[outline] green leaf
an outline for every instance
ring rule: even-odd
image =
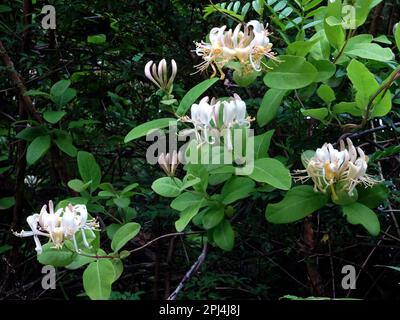
[[[111,292],[111,287],[113,282],[115,278],[115,272],[114,267],[112,263],[109,259],[100,259],[90,263],[85,270],[83,274],[83,285],[86,293],[90,299],[95,300],[105,300],[109,299]]]
[[[54,142],[60,150],[72,157],[76,157],[78,151],[72,142],[72,136],[64,131],[60,131],[57,135],[56,140],[55,138]]]
[[[254,137],[254,155],[255,159],[265,158],[268,157],[268,152],[270,145],[271,140],[275,130],[271,130],[259,135]]]
[[[66,114],[66,112],[64,111],[45,111],[43,114],[43,118],[48,122],[54,124],[60,121]]]
[[[333,65],[329,60],[331,56],[331,46],[327,38],[325,31],[322,29],[315,34],[311,38],[311,40],[316,39],[318,39],[318,41],[315,45],[311,50],[310,52],[310,56],[317,61],[323,61],[323,65],[327,66],[327,62]],[[313,64],[316,68],[317,66],[313,60]],[[318,81],[322,81],[324,80],[315,80]],[[321,20],[323,19],[321,16]],[[318,75],[317,78],[318,79]]]
[[[358,198],[358,202],[370,208],[376,208],[385,200],[389,197],[389,191],[387,187],[383,184],[379,184],[372,187],[361,187],[357,189],[359,197]]]
[[[209,173],[205,165],[188,163],[186,166],[187,170],[187,173],[199,178],[200,179],[200,183],[195,184],[193,187],[196,191],[201,192],[205,192],[207,188],[208,184],[208,181]],[[206,147],[208,146],[203,146]]]
[[[337,25],[330,25],[330,20],[336,19],[336,21],[341,21],[342,17],[342,1],[328,1],[328,6],[326,12],[324,23],[324,28],[326,36],[329,42],[335,49],[340,50],[345,42],[345,32],[341,24]]]
[[[275,159],[269,158],[256,159],[254,163],[254,168],[253,172],[248,176],[258,182],[262,182],[267,183],[276,188],[284,190],[289,190],[291,186],[291,176],[289,170],[279,161]]]
[[[224,217],[224,207],[220,206],[212,206],[208,208],[207,208],[202,218],[202,223],[204,228],[208,230],[216,226],[221,222]]]
[[[395,39],[398,50],[400,51],[400,24],[398,24],[396,29],[395,32]]]
[[[286,50],[286,54],[296,56],[305,57],[310,51],[312,47],[316,44],[319,39],[315,39],[306,41],[296,41],[289,44]]]
[[[356,102],[341,102],[335,105],[334,105],[332,109],[335,114],[341,114],[346,113],[350,114],[354,116],[362,116],[363,112],[359,109]]]
[[[182,187],[181,186],[181,191],[182,191],[196,185],[197,184],[201,182],[201,179],[197,177],[195,177],[191,175],[186,175],[184,179]]]
[[[235,70],[233,73],[233,79],[235,83],[241,87],[247,87],[253,83],[257,78],[260,74],[260,72],[252,72],[244,74],[240,71],[242,70]]]
[[[222,202],[227,205],[232,203],[238,200],[248,197],[251,192],[254,191],[255,185],[254,181],[246,177],[238,177],[234,176],[228,181],[227,181],[222,189],[221,196],[222,194]]]
[[[106,227],[106,232],[109,239],[112,240],[115,234],[118,230],[119,229],[123,226],[123,224],[119,224],[113,223]]]
[[[393,270],[400,272],[400,267],[390,266],[384,266],[382,267],[386,267]]]
[[[96,35],[91,35],[87,36],[87,42],[93,44],[98,45],[106,43],[106,35],[104,34],[98,34]]]
[[[64,106],[75,98],[77,93],[75,89],[69,88],[67,88],[65,92],[61,95],[60,96],[52,97],[53,102],[59,107],[60,107]]]
[[[12,12],[12,8],[6,5],[0,5],[0,13],[3,13]]]
[[[357,92],[356,97],[356,101],[358,108],[364,112],[368,104],[370,99],[375,93],[379,89],[379,85],[374,76],[365,66],[364,64],[358,61],[353,59],[350,63],[347,68],[348,76]],[[374,105],[371,113],[369,118],[380,117],[384,116],[390,111],[392,106],[390,90],[382,97],[381,93],[374,101]]]
[[[289,191],[281,202],[268,205],[266,209],[266,218],[270,223],[281,224],[290,223],[304,218],[324,206],[328,200],[328,196],[315,192],[312,186],[305,185],[301,186],[295,187]]]
[[[31,165],[35,163],[42,157],[46,154],[49,149],[51,144],[51,140],[50,136],[46,135],[44,136],[40,136],[35,138],[29,145],[27,149],[27,152],[26,157],[28,165]]]
[[[51,243],[47,243],[42,246],[42,253],[37,255],[37,259],[41,264],[46,265],[51,265],[55,267],[61,267],[69,265],[74,259],[77,254],[67,247],[67,243],[64,244],[63,248],[59,249],[53,248],[54,245]]]
[[[91,181],[84,183],[82,180],[78,179],[75,179],[68,181],[67,186],[68,184],[68,187],[77,192],[81,192],[85,190],[90,186],[91,182]]]
[[[100,191],[98,194],[99,197],[115,197],[116,195],[115,193],[108,191]]]
[[[374,42],[377,42],[389,45],[392,45],[393,44],[392,41],[390,41],[388,37],[384,35],[381,35],[373,39]]]
[[[181,180],[177,178],[167,177],[163,177],[154,181],[151,187],[153,191],[154,191],[158,194],[164,197],[176,197],[181,193],[181,189],[183,184]]]
[[[394,55],[390,48],[384,48],[379,45],[375,43],[358,43],[349,48],[348,46],[344,51],[345,54],[351,57],[358,57],[366,59],[385,62],[390,61],[394,59]]]
[[[95,252],[94,254],[93,249],[91,250],[83,250],[82,252],[83,254],[87,254],[89,256],[77,255],[76,255],[74,259],[69,265],[65,266],[66,269],[72,270],[76,270],[80,268],[85,265],[97,260],[96,258],[91,256],[95,256]],[[106,253],[101,249],[97,250],[97,255],[102,256],[106,255]]]
[[[59,97],[63,95],[70,86],[71,85],[71,81],[69,80],[60,80],[53,85],[50,90],[50,94],[52,98]]]
[[[117,198],[113,198],[113,201],[118,207],[123,208],[127,208],[129,205],[131,201],[130,202],[130,198],[126,197],[115,197]]]
[[[4,245],[0,245],[0,255],[8,251],[13,248],[11,245],[5,244]]]
[[[5,210],[10,208],[14,206],[15,202],[15,198],[13,197],[2,197],[4,198],[0,198],[0,210]]]
[[[322,84],[317,90],[317,95],[327,104],[329,104],[333,102],[336,98],[335,94],[332,88],[324,84]]]
[[[278,89],[269,89],[265,94],[263,98],[259,109],[257,113],[257,121],[260,127],[264,126],[270,122],[276,117],[278,109],[282,102],[282,100],[285,95],[287,91]]]
[[[315,82],[323,82],[328,80],[335,74],[336,70],[336,65],[331,62],[327,60],[313,60],[312,63],[315,68],[316,68],[318,73],[316,77]]]
[[[26,128],[19,132],[16,136],[16,138],[28,141],[32,141],[37,137],[46,135],[47,133],[46,129],[43,127],[26,127]]]
[[[126,143],[135,139],[145,136],[149,134],[155,130],[167,127],[171,124],[171,126],[176,125],[177,121],[173,118],[160,118],[162,119],[157,119],[147,122],[136,127],[131,130],[126,136],[124,140],[125,144]]]
[[[124,188],[121,192],[121,194],[124,194],[138,187],[140,185],[137,183],[133,183],[129,185]]]
[[[366,68],[364,64],[354,59],[350,63],[347,68],[348,76],[357,92],[357,103],[358,107],[363,111],[368,104],[369,98],[378,90],[379,86],[375,79],[373,74]]]
[[[114,281],[118,280],[122,274],[124,269],[123,263],[122,263],[121,259],[112,259],[111,261],[113,265],[114,269],[114,275],[115,273],[114,280]],[[123,258],[124,256],[126,257],[130,255],[131,254],[127,251],[126,250],[123,254]]]
[[[226,251],[230,251],[233,249],[234,245],[234,232],[229,221],[228,220],[224,220],[214,229],[213,234],[213,238],[217,246]]]
[[[360,203],[356,202],[350,205],[342,206],[343,213],[346,217],[348,222],[355,225],[360,224],[373,236],[379,235],[380,231],[380,224],[376,214],[370,208]]]
[[[364,24],[368,16],[370,11],[373,7],[373,0],[357,0],[357,3],[355,7],[355,20],[356,28]]]
[[[189,192],[184,192],[171,202],[170,206],[174,209],[179,211],[183,211],[185,209],[190,206],[195,206],[203,202],[204,202],[204,197],[203,195],[199,193]]]
[[[80,175],[85,183],[91,181],[92,181],[91,186],[92,191],[96,189],[100,182],[101,178],[101,170],[94,157],[91,153],[83,151],[79,151],[77,157],[78,167]]]
[[[301,109],[302,114],[305,116],[309,116],[315,119],[322,121],[328,116],[329,112],[330,111],[326,108],[318,108],[316,109]]]
[[[38,96],[42,96],[46,98],[51,99],[50,93],[49,95],[48,93],[37,90],[28,90],[30,91],[25,92],[24,96],[34,96],[32,97]]]
[[[201,203],[196,204],[198,205],[189,206],[184,209],[180,214],[180,217],[175,223],[176,230],[181,233],[186,227],[192,219],[192,218],[196,216],[200,208],[201,204]]]
[[[367,44],[372,42],[374,38],[373,39],[373,35],[367,34],[359,34],[361,35],[354,36],[349,39],[347,45],[346,44],[346,49],[351,50],[357,46],[359,44],[363,43],[367,43]]]
[[[206,90],[216,83],[219,79],[217,78],[212,78],[210,79],[204,80],[204,81],[198,84],[187,92],[181,101],[176,112],[178,116],[184,116],[191,106]]]
[[[114,252],[119,251],[126,243],[132,239],[139,233],[141,226],[137,223],[135,223],[131,222],[124,225],[117,230],[113,236],[111,247],[112,248]]]
[[[266,74],[264,78],[264,82],[268,87],[277,89],[286,90],[297,89],[305,87],[314,82],[318,74],[317,69],[310,63],[305,60],[305,58],[296,56],[280,56],[279,58],[282,62],[278,66],[274,67],[271,61],[267,64],[274,69],[272,69]]]

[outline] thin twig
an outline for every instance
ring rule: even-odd
[[[195,273],[196,275],[196,273],[204,261],[206,257],[208,249],[208,247],[207,242],[205,242],[201,253],[196,261],[185,275],[177,287],[174,291],[167,299],[168,300],[175,300],[180,291],[184,288],[184,286],[188,280],[190,280]]]
[[[191,232],[181,232],[166,234],[158,237],[150,241],[144,245],[140,247],[129,251],[131,253],[136,252],[143,249],[148,246],[157,241],[163,238],[174,236],[179,236],[183,235],[196,234],[203,233],[203,231],[195,231]]]
[[[352,133],[347,133],[342,135],[334,145],[335,146],[341,141],[339,140],[343,140],[347,138],[357,139],[366,135],[383,130],[390,128],[395,128],[400,127],[400,122],[396,122],[391,125],[384,125],[377,127],[373,128],[358,132]]]
[[[384,240],[385,236],[385,234],[377,243],[372,249],[366,258],[364,262],[361,266],[361,268],[356,277],[355,281],[356,283],[361,274],[362,270],[364,270],[368,262],[376,250]],[[350,288],[347,293],[346,297],[349,297],[352,290],[351,288]],[[386,229],[386,233],[390,230],[391,226],[390,226]]]

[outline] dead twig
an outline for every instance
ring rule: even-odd
[[[189,270],[185,275],[177,287],[174,291],[167,299],[168,300],[175,300],[177,296],[184,287],[187,282],[191,279],[193,275],[195,275],[198,270],[204,261],[206,257],[208,251],[208,247],[207,243],[205,243],[202,251],[195,263],[193,264]]]

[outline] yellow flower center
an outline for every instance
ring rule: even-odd
[[[333,170],[331,170],[329,161],[326,161],[324,164],[325,176],[327,181],[328,180],[330,183],[335,177],[335,176],[334,172],[331,171]]]

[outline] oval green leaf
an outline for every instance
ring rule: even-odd
[[[288,56],[280,56],[279,60],[283,61],[276,66],[274,66],[271,61],[268,66],[274,68],[266,74],[264,78],[264,82],[268,87],[277,89],[286,90],[297,89],[305,87],[314,82],[318,74],[317,69],[310,63],[305,60],[305,58],[296,56]]]
[[[135,223],[131,222],[133,223],[128,223],[119,228],[115,233],[112,240],[111,247],[114,251],[119,251],[125,244],[136,236],[139,232],[141,227],[138,223]]]
[[[217,78],[211,78],[213,79],[208,79],[198,84],[187,92],[181,101],[176,112],[178,116],[184,116],[194,102],[209,88],[216,83],[219,79]]]
[[[115,278],[115,270],[113,265],[111,261],[107,259],[100,259],[90,263],[85,270],[83,274],[83,285],[86,293],[90,299],[95,300],[106,300],[110,297],[112,284]]]
[[[329,198],[323,194],[315,192],[312,186],[303,185],[305,186],[301,186],[295,187],[289,191],[281,202],[268,205],[266,209],[266,219],[272,223],[279,224],[290,223],[301,219],[311,214],[325,205]]]
[[[253,172],[248,176],[258,182],[262,182],[267,183],[276,188],[283,190],[289,190],[291,186],[291,178],[290,171],[279,161],[275,159],[269,158],[264,158],[258,159],[254,162],[254,168]]]
[[[125,143],[127,143],[138,138],[145,136],[153,131],[157,129],[161,129],[170,126],[176,125],[176,119],[172,118],[160,118],[162,119],[158,119],[147,122],[136,127],[131,130],[126,136],[124,140]]]

